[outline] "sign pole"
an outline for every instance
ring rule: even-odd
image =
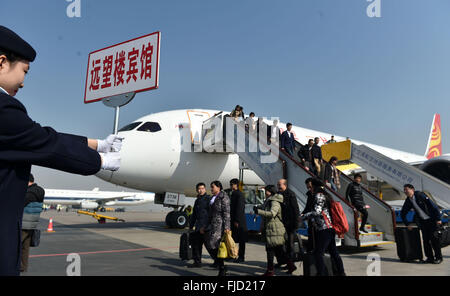
[[[120,108],[121,107],[117,106],[115,108],[114,130],[113,133],[117,135],[118,131],[119,118]]]
[[[127,93],[114,96],[105,98],[102,101],[105,106],[115,108],[114,129],[113,133],[116,134],[118,133],[119,118],[120,112],[120,107],[124,106],[130,102],[135,96],[136,92],[129,92],[131,93]]]

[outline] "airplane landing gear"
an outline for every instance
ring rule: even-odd
[[[187,225],[188,227],[188,218],[187,214],[183,211],[174,210],[174,211],[168,213],[165,220],[167,226],[171,228],[175,228],[184,229]]]

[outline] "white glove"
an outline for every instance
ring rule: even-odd
[[[98,140],[97,149],[98,152],[106,153],[111,152],[118,152],[121,150],[123,137],[119,137],[118,135],[112,134],[111,134],[104,140]]]
[[[99,153],[101,157],[102,161],[101,169],[105,170],[116,171],[120,168],[121,157],[119,152],[110,152],[108,153]]]

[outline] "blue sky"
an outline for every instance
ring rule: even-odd
[[[127,1],[81,0],[81,18],[70,18],[65,14],[69,3],[64,0],[30,1],[15,0],[2,3],[1,24],[14,30],[31,44],[38,53],[24,86],[17,96],[26,106],[31,117],[38,122],[63,132],[79,134],[101,139],[112,131],[114,111],[98,103],[84,105],[83,97],[88,54],[95,50],[159,30],[162,34],[159,89],[137,95],[133,102],[121,110],[120,126],[149,113],[186,108],[206,108],[230,110],[237,104],[243,105],[246,113],[253,111],[259,116],[276,116],[304,127],[321,130],[419,154],[424,153],[433,114],[439,111],[442,120],[444,153],[450,153],[450,21],[448,17],[450,2],[445,0],[381,0],[381,18],[369,18],[366,14],[367,0],[214,1],[210,0],[170,1],[131,0]],[[75,177],[39,169],[45,186],[88,187],[102,182],[93,177]]]

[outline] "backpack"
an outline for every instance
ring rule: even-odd
[[[347,219],[342,207],[342,206],[339,202],[331,201],[330,202],[330,214],[332,218],[332,222],[331,222],[333,228],[338,236],[338,237],[343,238],[344,234],[348,232],[349,231],[349,227]],[[325,220],[328,226],[330,222],[327,217],[323,214]]]

